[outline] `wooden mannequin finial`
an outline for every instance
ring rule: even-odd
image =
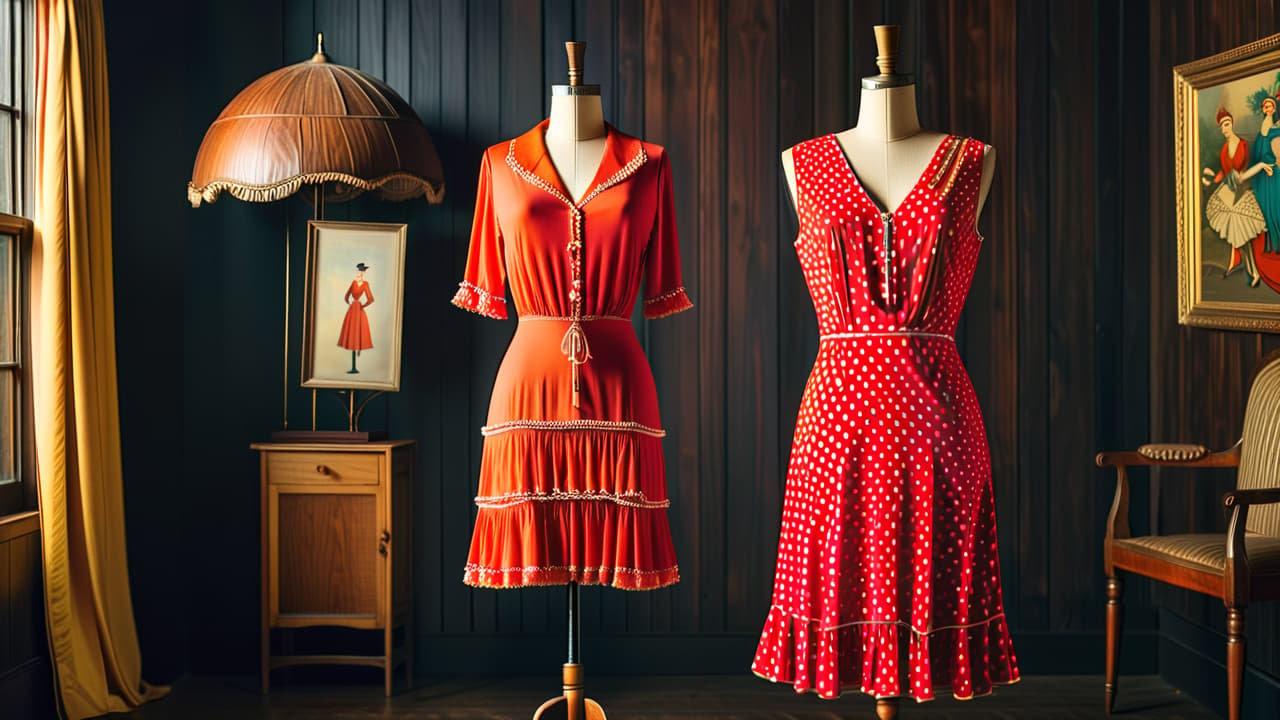
[[[861,85],[863,89],[885,89],[912,85],[914,81],[910,74],[900,73],[897,69],[900,29],[899,25],[876,25],[873,27],[876,40],[877,50],[876,62],[880,71],[878,75],[863,78]]]
[[[570,86],[578,86],[583,84],[584,72],[584,67],[585,43],[578,41],[567,41],[565,46],[568,57],[568,77]]]
[[[898,52],[900,28],[896,25],[875,25],[874,30],[878,52],[876,60],[881,75],[895,75]]]
[[[599,85],[589,85],[584,83],[585,65],[584,59],[585,55],[586,43],[579,41],[566,41],[565,48],[568,58],[568,85],[552,85],[552,96],[598,96],[600,92]]]

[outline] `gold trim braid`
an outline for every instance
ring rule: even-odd
[[[576,318],[564,316],[540,315],[536,314],[525,314],[518,317],[519,321],[548,321],[573,322]],[[630,322],[630,318],[620,316],[608,315],[583,315],[577,319],[582,322],[605,321],[621,321]]]
[[[678,565],[656,570],[642,570],[625,567],[579,567],[575,565],[564,565],[494,568],[469,562],[464,569],[463,583],[471,586],[498,589],[506,589],[537,586],[562,586],[571,580],[583,585],[606,586],[629,591],[650,591],[676,583],[680,580]],[[602,582],[600,576],[603,572],[612,575],[612,582]]]
[[[590,501],[608,501],[620,506],[644,509],[660,509],[670,507],[670,500],[649,501],[642,492],[616,494],[605,491],[563,491],[553,489],[547,493],[526,492],[510,493],[494,496],[478,496],[474,499],[477,506],[482,508],[501,509],[531,502]]]
[[[913,633],[919,636],[927,636],[937,632],[948,630],[967,629],[986,625],[1005,618],[1005,612],[996,613],[984,619],[967,623],[936,626],[931,625],[925,630],[918,629],[909,623],[901,621],[886,621],[868,620],[847,622],[834,625],[824,625],[822,619],[809,617],[793,613],[777,605],[772,605],[770,609],[776,609],[785,617],[797,621],[802,621],[812,625],[817,625],[818,632],[828,632],[847,627],[862,625],[891,625],[898,626],[908,629]]]
[[[645,299],[644,304],[646,307],[677,297],[682,294],[686,294],[686,288],[682,285],[674,289],[654,297]]]
[[[941,182],[944,175],[950,170],[953,163],[962,143],[954,136],[949,136],[944,142],[948,145],[944,155],[940,160],[936,169],[932,177],[927,184],[930,189],[934,189]]]
[[[481,434],[486,437],[517,430],[570,431],[582,431],[586,430],[597,431],[633,432],[658,438],[666,437],[665,429],[654,428],[630,421],[614,421],[580,419],[563,421],[547,420],[514,420],[481,427]]]

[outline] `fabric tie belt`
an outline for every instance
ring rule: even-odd
[[[630,321],[622,316],[602,315],[590,315],[577,318],[569,317],[538,315],[520,315],[518,321],[550,321],[569,322],[570,325],[561,341],[561,351],[571,364],[572,372],[573,406],[579,407],[580,386],[579,377],[579,366],[585,364],[592,358],[587,336],[582,326],[583,322],[604,321]]]
[[[819,340],[864,338],[869,337],[917,337],[939,339],[955,342],[955,338],[948,334],[917,331],[884,331],[880,332],[849,332],[821,334]]]

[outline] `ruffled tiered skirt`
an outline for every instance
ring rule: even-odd
[[[908,696],[924,702],[945,686],[961,700],[989,693],[994,685],[1016,682],[1019,676],[1002,606],[989,456],[981,415],[972,387],[952,341],[941,335],[902,334],[864,337],[825,337],[802,403],[788,471],[773,597],[752,667],[759,676],[831,699],[850,689],[879,697]]]
[[[647,361],[628,320],[605,318],[582,323],[592,358],[579,368],[578,406],[573,405],[572,367],[559,347],[570,323],[561,319],[522,319],[496,378],[483,447],[476,522],[463,581],[470,585],[499,588],[577,583],[643,591],[676,583],[679,575],[667,517],[668,500],[656,393]]]

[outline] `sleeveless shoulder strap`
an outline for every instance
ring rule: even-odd
[[[802,222],[806,219],[806,215],[813,211],[813,203],[817,202],[819,196],[814,189],[814,184],[822,182],[823,166],[827,159],[823,151],[823,135],[800,142],[793,147],[792,154],[795,177],[796,197],[793,199]]]
[[[949,145],[930,179],[930,187],[936,190],[943,201],[949,204],[953,212],[959,217],[973,218],[976,212],[984,161],[984,144],[977,140],[955,136],[949,141]]]

